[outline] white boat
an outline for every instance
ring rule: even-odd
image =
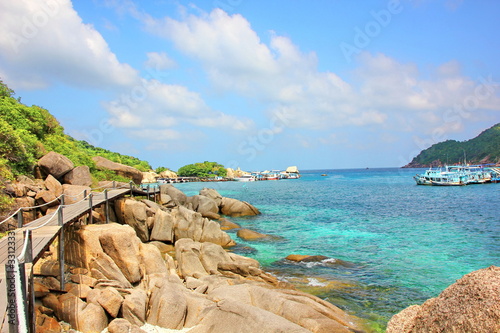
[[[472,166],[464,165],[460,165],[458,166],[445,166],[444,169],[432,169],[426,170],[424,174],[417,174],[414,178],[418,186],[419,185],[450,186],[458,186],[470,184],[479,184],[491,182],[492,176],[491,171],[488,170],[479,165]]]
[[[235,181],[247,182],[251,181],[255,181],[255,177],[249,174],[245,174],[247,175],[241,175],[243,176],[234,178]]]

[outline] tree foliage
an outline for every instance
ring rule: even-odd
[[[430,166],[438,161],[442,164],[460,164],[466,162],[470,164],[477,164],[485,162],[483,161],[495,162],[500,160],[500,123],[484,131],[475,138],[461,142],[453,140],[449,140],[435,144],[423,151],[413,159],[410,165]]]
[[[197,163],[186,165],[182,167],[178,170],[177,174],[182,177],[192,177],[209,178],[218,177],[216,176],[224,177],[227,175],[227,171],[224,166],[215,162],[210,162],[206,161],[202,163]]]
[[[14,96],[15,92],[6,85],[4,84],[2,80],[0,80],[0,98],[6,97],[10,97]]]
[[[100,180],[105,176],[109,180],[120,180],[112,173],[108,175],[96,169],[95,164],[92,160],[92,156],[101,156],[115,162],[131,166],[143,171],[149,171],[151,167],[148,162],[136,158],[93,146],[84,141],[79,141],[65,134],[63,128],[56,119],[45,109],[38,106],[27,106],[21,103],[13,97],[14,91],[7,87],[0,79],[0,161],[5,160],[5,167],[10,169],[14,175],[32,175],[34,166],[39,158],[50,151],[54,151],[68,157],[76,166],[87,165],[96,180]]]
[[[165,171],[170,171],[170,169],[166,167],[160,166],[161,167],[157,167],[155,170],[156,173],[159,174]]]

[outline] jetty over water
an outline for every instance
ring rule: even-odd
[[[135,187],[132,183],[125,187],[116,187],[114,182],[102,192],[83,192],[83,199],[72,204],[64,205],[64,194],[59,198],[60,204],[55,211],[24,225],[22,221],[22,210],[29,210],[38,208],[42,206],[28,207],[23,207],[19,209],[0,224],[4,223],[17,216],[18,228],[9,232],[4,238],[0,239],[0,332],[35,332],[34,303],[35,299],[32,267],[42,257],[54,240],[58,237],[58,248],[60,291],[64,291],[64,226],[73,223],[86,216],[86,223],[93,224],[92,210],[103,205],[107,224],[109,220],[109,204],[113,201],[126,195],[135,196],[144,196],[156,198],[160,192],[159,187],[143,189]]]

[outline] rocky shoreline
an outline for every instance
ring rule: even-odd
[[[96,209],[92,212],[94,224],[88,225],[85,217],[65,229],[65,290],[60,290],[59,272],[56,243],[34,267],[37,332],[59,332],[75,330],[82,332],[145,332],[145,324],[167,329],[203,332],[370,332],[370,328],[360,319],[319,298],[298,290],[292,285],[263,270],[258,261],[230,252],[235,242],[225,231],[238,228],[238,237],[249,240],[273,237],[245,229],[230,221],[230,217],[258,215],[260,211],[250,203],[221,196],[216,190],[204,188],[197,195],[187,196],[172,185],[162,185],[158,202],[139,198],[123,198],[116,200],[109,211],[110,224],[106,224],[104,209]],[[467,275],[448,288],[438,297],[422,304],[409,307],[393,317],[388,325],[387,332],[500,331],[500,268],[493,266]],[[68,199],[85,189],[90,191],[88,168],[75,167],[60,156],[50,153],[50,158],[42,158],[39,163],[39,179],[21,178],[5,187],[21,206],[50,203],[42,209],[23,213],[25,223],[54,210],[64,193]],[[323,261],[329,257],[294,254],[285,259],[296,262]],[[126,168],[119,174],[139,178],[139,174]],[[336,261],[337,265],[351,265],[347,262]],[[123,168],[112,164],[115,171]]]
[[[110,224],[75,224],[66,230],[65,241],[68,284],[64,293],[57,291],[57,261],[49,256],[38,264],[37,273],[46,273],[37,278],[37,296],[40,303],[37,309],[41,332],[50,322],[50,327],[57,327],[61,320],[80,332],[99,332],[107,327],[109,332],[133,331],[141,332],[140,326],[146,323],[169,329],[191,328],[188,332],[363,332],[362,322],[327,302],[297,290],[290,285],[263,271],[257,261],[227,251],[224,247],[231,247],[235,243],[220,227],[220,223],[202,216],[208,211],[211,216],[223,211],[226,216],[257,214],[256,208],[247,203],[219,196],[215,190],[203,189],[198,196],[188,197],[171,185],[162,185],[161,190],[161,205],[148,200],[124,198],[115,202]]]
[[[95,209],[92,213],[94,224],[87,224],[86,216],[65,228],[65,290],[60,290],[57,241],[34,266],[37,332],[58,332],[76,330],[83,332],[145,332],[139,327],[148,324],[167,329],[186,329],[192,332],[364,332],[363,322],[322,299],[294,289],[291,284],[279,281],[275,276],[262,270],[259,263],[255,260],[232,253],[229,249],[236,244],[224,230],[240,227],[227,219],[234,216],[245,216],[261,214],[257,208],[246,202],[221,196],[216,190],[204,188],[198,195],[188,197],[173,185],[161,185],[158,203],[147,199],[125,197],[115,200],[109,211],[107,225],[104,209]],[[65,204],[82,200],[84,190],[91,193],[89,168],[76,167],[64,156],[50,152],[38,162],[37,179],[22,177],[5,188],[14,197],[18,206],[46,205],[39,209],[25,212],[23,218],[26,223],[52,211],[61,203],[63,193]],[[99,165],[131,178],[136,183],[140,182],[139,172],[100,160]],[[13,228],[16,224],[14,220],[8,228]]]

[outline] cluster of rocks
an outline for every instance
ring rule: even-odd
[[[109,332],[144,332],[140,327],[146,323],[169,329],[191,328],[189,332],[361,332],[362,327],[358,320],[329,303],[297,290],[262,270],[257,261],[227,251],[223,248],[235,244],[221,228],[219,222],[212,220],[224,212],[230,215],[258,214],[258,210],[250,204],[233,199],[228,200],[212,189],[203,189],[199,195],[189,197],[171,185],[162,185],[161,190],[161,205],[151,201],[126,198],[116,200],[109,219],[118,223],[85,225],[75,224],[65,230],[65,244],[68,282],[64,292],[58,291],[57,273],[59,269],[57,263],[49,258],[38,263],[34,273],[40,274],[37,279],[37,331],[56,331],[67,323],[74,329],[83,332],[99,332],[107,327]]]
[[[152,171],[147,172],[143,172],[143,177],[142,182],[145,183],[153,183],[157,182],[158,178],[176,179],[178,176],[176,172],[170,170],[166,170],[159,173]]]
[[[25,176],[18,177],[17,181],[6,183],[4,191],[9,195],[14,198],[14,205],[13,209],[17,209],[21,207],[28,207],[41,206],[36,209],[25,209],[22,213],[24,224],[32,221],[55,210],[62,200],[60,195],[64,194],[65,204],[70,204],[83,199],[85,189],[89,194],[91,189],[89,186],[91,182],[90,174],[87,166],[80,166],[72,169],[63,176],[58,179],[50,173],[45,179],[32,179]],[[17,220],[11,219],[0,226],[1,231],[10,230],[17,227]],[[89,181],[77,181],[73,176],[80,174],[88,174]]]
[[[226,251],[235,243],[224,230],[239,227],[225,217],[261,214],[257,208],[246,202],[222,196],[214,189],[202,189],[198,195],[188,196],[171,185],[162,185],[158,202],[123,197],[114,201],[106,213],[103,206],[92,211],[95,224],[87,225],[84,216],[77,222],[65,227],[65,261],[64,290],[60,290],[60,272],[55,247],[34,265],[36,306],[36,329],[40,332],[56,332],[74,330],[82,332],[99,332],[107,328],[108,332],[144,332],[140,327],[145,323],[171,329],[190,328],[190,332],[237,332],[248,331],[271,332],[321,332],[325,331],[346,332],[361,331],[357,320],[334,306],[315,297],[298,291],[262,270],[257,261]],[[19,206],[48,205],[24,213],[27,222],[55,210],[63,193],[66,204],[82,200],[84,190],[90,193],[91,178],[88,167],[76,167],[64,156],[51,152],[38,161],[37,179],[22,178],[6,187],[15,198]],[[117,167],[114,163],[101,158],[94,158],[97,167],[112,170],[137,182],[143,179],[135,171]],[[106,215],[110,223],[105,225]]]
[[[65,290],[60,290],[58,261],[50,252],[34,266],[36,306],[36,324],[38,332],[60,332],[75,329],[81,332],[99,332],[107,328],[109,333],[128,332],[145,332],[140,327],[146,323],[169,329],[189,328],[191,333],[210,332],[362,332],[364,328],[361,322],[333,305],[316,297],[296,290],[290,285],[263,271],[257,261],[229,252],[225,249],[236,244],[224,230],[240,227],[222,216],[247,216],[261,213],[248,202],[223,197],[214,189],[202,189],[198,195],[189,197],[171,185],[162,185],[158,202],[123,198],[116,200],[109,211],[110,224],[103,224],[106,215],[102,207],[92,212],[95,224],[75,223],[65,229]],[[393,317],[388,325],[387,332],[491,332],[500,330],[500,268],[493,266],[467,275],[445,290],[441,295],[422,304],[409,307]],[[81,200],[76,195],[89,188],[91,180],[87,167],[75,167],[62,155],[50,153],[38,162],[38,179],[21,178],[15,183],[7,184],[6,191],[14,196],[19,206],[29,206],[51,203],[42,208],[22,213],[26,222],[52,211],[59,203],[58,197],[64,193],[66,203]],[[337,265],[348,266],[352,264],[321,256],[290,255],[285,259],[297,262],[327,262]],[[259,239],[271,236],[240,228],[237,236],[247,239]],[[116,172],[134,178],[133,171],[119,171],[115,168]],[[111,164],[96,160],[96,164],[111,169]],[[139,181],[139,173],[134,181]]]
[[[4,191],[9,195],[14,198],[14,209],[24,207],[43,206],[37,209],[23,210],[23,219],[24,223],[30,222],[44,215],[53,211],[61,202],[60,196],[64,193],[64,204],[70,204],[79,201],[83,199],[85,190],[90,193],[92,181],[92,177],[88,166],[79,166],[75,167],[72,161],[65,156],[54,152],[50,152],[39,160],[35,168],[35,180],[25,176],[19,176],[16,182],[8,182],[5,186]],[[140,185],[142,178],[142,172],[134,168],[110,161],[102,157],[97,156],[93,158],[97,168],[111,170],[117,174],[128,178]],[[13,228],[17,226],[17,222],[12,219],[0,226],[0,231],[5,231]]]

